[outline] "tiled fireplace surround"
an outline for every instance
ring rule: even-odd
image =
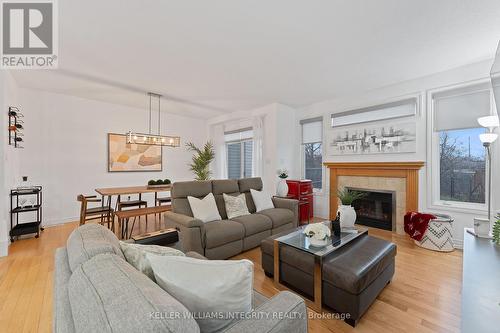
[[[324,163],[330,169],[330,217],[334,219],[339,204],[335,188],[336,189],[347,187],[359,188],[377,191],[377,190],[394,191],[396,194],[396,212],[395,231],[399,234],[404,234],[404,214],[410,210],[418,210],[418,175],[419,169],[423,166],[424,162],[382,162],[362,163]]]

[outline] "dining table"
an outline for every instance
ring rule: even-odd
[[[102,206],[106,205],[106,201],[108,207],[112,207],[112,198],[117,197],[114,211],[117,211],[118,205],[121,201],[121,197],[127,195],[132,195],[139,194],[139,200],[142,200],[142,194],[150,193],[154,193],[154,198],[155,206],[157,201],[159,192],[168,192],[172,189],[170,184],[168,185],[158,185],[132,186],[116,187],[96,188],[95,191],[102,196]]]
[[[129,195],[138,194],[141,199],[142,194],[149,193],[155,193],[155,203],[157,198],[157,194],[160,192],[166,192],[171,190],[171,185],[156,185],[152,186],[134,186],[120,187],[98,188],[94,190],[101,195],[103,199],[103,205],[105,197],[107,197],[108,205],[111,206],[111,199],[113,196],[117,196],[117,203],[120,202],[121,196],[125,195]]]

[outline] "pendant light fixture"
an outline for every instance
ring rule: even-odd
[[[148,94],[149,98],[149,133],[147,134],[130,131],[126,133],[126,140],[127,144],[135,144],[152,145],[161,146],[180,147],[180,136],[169,136],[160,134],[161,114],[161,109],[160,105],[161,95],[149,92]],[[152,134],[152,99],[157,97],[158,101],[158,129],[157,134]]]

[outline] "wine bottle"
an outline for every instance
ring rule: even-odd
[[[340,226],[340,212],[338,212],[336,218],[331,222],[332,234],[336,236],[340,236],[341,229]]]

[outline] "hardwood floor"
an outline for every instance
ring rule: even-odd
[[[321,319],[317,313],[309,310],[309,332],[460,332],[462,252],[457,250],[451,253],[438,253],[419,248],[407,237],[376,229],[370,229],[370,234],[396,243],[398,250],[396,261],[396,271],[393,281],[385,289],[363,317],[354,329],[341,321],[330,319]],[[10,247],[8,257],[0,259],[0,332],[52,332],[52,303],[54,262],[53,257],[55,249],[65,245],[67,237],[76,226],[77,222],[46,228],[39,239],[31,238],[14,242]],[[260,264],[260,248],[237,255],[234,259],[246,258],[254,262],[255,266],[254,282],[256,290],[267,296],[271,296],[279,292],[274,285],[273,280],[265,276]],[[159,224],[149,222],[149,231],[158,229]],[[137,230],[133,233],[145,232],[147,230]]]

